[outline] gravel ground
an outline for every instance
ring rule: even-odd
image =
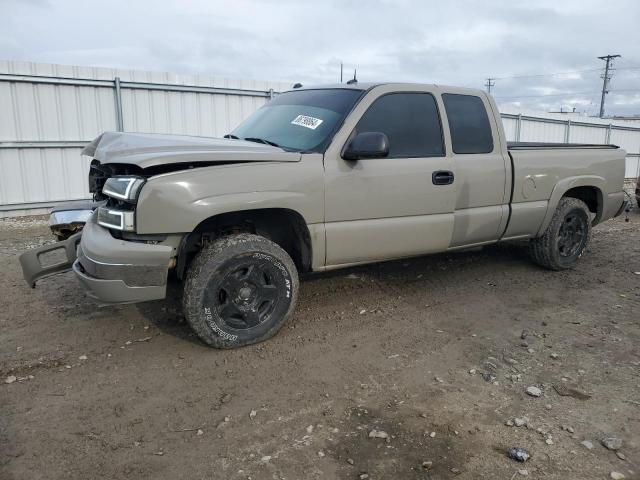
[[[615,471],[630,479],[640,477],[640,286],[640,268],[640,212],[632,211],[629,224],[620,218],[596,227],[589,249],[574,271],[548,272],[528,262],[525,245],[507,244],[470,252],[430,256],[351,269],[304,278],[296,315],[275,338],[261,344],[230,351],[216,351],[201,344],[182,320],[177,300],[101,308],[85,297],[71,273],[42,280],[34,291],[22,281],[17,255],[22,250],[52,241],[45,219],[0,220],[0,288],[3,298],[0,319],[0,478],[5,479],[372,479],[517,479],[608,479]],[[522,464],[506,455],[509,447],[524,447],[532,457]],[[623,441],[617,453],[600,444],[606,436]]]

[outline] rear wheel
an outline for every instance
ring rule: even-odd
[[[559,270],[571,268],[582,255],[589,241],[591,229],[590,217],[587,205],[579,199],[564,196],[560,201],[550,223],[542,236],[530,240],[530,252],[534,261],[543,267],[553,270]]]
[[[262,341],[274,335],[292,314],[296,303],[298,287],[298,276],[294,263],[288,254],[276,244],[261,236],[250,234],[238,234],[221,238],[201,250],[193,261],[188,271],[184,287],[183,306],[186,319],[201,339],[211,346],[218,348],[233,348]]]

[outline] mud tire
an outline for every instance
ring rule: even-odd
[[[187,273],[184,285],[183,302],[184,315],[195,333],[207,344],[215,348],[234,348],[261,342],[275,335],[291,316],[295,308],[299,286],[298,273],[293,260],[280,246],[262,236],[245,233],[241,233],[220,238],[203,248],[192,261]]]
[[[531,256],[534,262],[548,269],[557,271],[572,268],[584,252],[590,239],[591,229],[591,222],[589,209],[584,202],[576,198],[564,197],[560,201],[551,221],[542,236],[530,240],[529,247]],[[566,229],[574,231],[571,235],[567,234]],[[570,226],[569,222],[575,224]]]

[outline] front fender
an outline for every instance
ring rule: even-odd
[[[548,202],[546,214],[536,236],[542,235],[548,226],[561,199],[571,188],[586,186],[596,188],[598,192],[598,206],[596,216],[594,220],[594,224],[599,222],[602,216],[603,200],[603,193],[606,188],[606,180],[599,176],[590,175],[588,176],[576,176],[564,178],[557,183],[552,191],[550,198]]]
[[[201,168],[161,175],[150,178],[141,190],[136,211],[136,230],[138,234],[153,233],[182,233],[191,232],[203,221],[215,215],[239,211],[272,208],[288,209],[299,213],[307,224],[322,223],[324,215],[324,191],[321,156],[317,158],[308,158],[298,163],[243,164]]]

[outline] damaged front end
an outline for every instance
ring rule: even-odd
[[[77,249],[80,242],[83,229],[93,214],[95,210],[107,205],[108,198],[102,191],[105,183],[111,176],[129,174],[135,170],[137,174],[141,169],[135,166],[118,164],[102,165],[95,158],[91,163],[89,175],[89,190],[93,197],[93,201],[76,202],[60,205],[52,209],[49,219],[49,226],[53,235],[57,238],[58,242],[23,252],[19,257],[25,281],[34,289],[37,280],[70,270],[77,258]]]
[[[95,210],[106,202],[100,202],[91,201],[58,206],[53,209],[50,215],[49,224],[52,233],[59,240],[55,243],[29,250],[21,254],[19,259],[23,272],[23,276],[28,285],[35,289],[36,280],[70,270],[77,257],[77,248],[80,242],[83,228]]]
[[[61,242],[28,251],[20,256],[24,277],[28,284],[33,287],[38,279],[71,269],[77,258],[76,252],[83,230],[86,234],[83,243],[87,240],[88,226],[95,224],[109,233],[107,239],[104,235],[102,249],[108,250],[107,240],[114,241],[120,246],[124,241],[129,250],[134,251],[136,245],[147,245],[149,249],[139,252],[139,257],[144,259],[147,252],[156,244],[161,253],[151,257],[149,263],[141,266],[142,270],[150,266],[167,268],[168,260],[166,250],[171,251],[171,247],[162,245],[168,235],[137,235],[136,229],[137,201],[141,190],[150,177],[183,170],[250,162],[300,162],[300,152],[290,152],[270,145],[240,140],[170,135],[111,132],[105,132],[88,144],[81,152],[83,156],[92,158],[88,179],[89,192],[93,195],[93,201],[63,205],[56,208],[51,212],[49,222],[52,233]],[[120,279],[91,277],[90,272],[77,270],[77,275],[89,286],[89,290],[96,289],[96,283],[111,282],[111,289],[121,289],[120,295],[128,300],[137,301],[141,298],[160,298],[164,287],[160,285],[128,286],[135,289],[124,295]],[[128,259],[126,263],[140,269],[135,259]],[[111,262],[107,259],[106,264],[118,264],[124,262]],[[91,260],[85,258],[84,263],[89,264]],[[94,238],[98,229],[93,227]],[[97,248],[94,257],[101,251]]]
[[[91,163],[88,177],[89,191],[93,197],[93,201],[77,202],[60,205],[53,208],[50,214],[49,220],[49,224],[52,234],[60,241],[65,240],[82,230],[93,211],[106,204],[107,197],[102,194],[102,189],[106,180],[111,176],[120,173],[125,173],[132,168],[139,170],[135,167],[118,165],[102,166],[95,158]]]
[[[104,202],[87,201],[89,202],[84,202],[65,205],[60,205],[56,207],[51,211],[49,219],[49,224],[52,234],[60,241],[66,240],[76,233],[80,232],[95,209],[104,204]]]
[[[60,205],[52,209],[49,219],[49,225],[52,233],[58,240],[63,241],[82,230],[93,211],[107,204],[108,196],[104,195],[102,191],[106,180],[112,176],[134,174],[139,175],[141,170],[138,166],[118,164],[102,165],[95,158],[91,163],[88,179],[89,187],[89,191],[93,197],[93,201],[79,202]]]

